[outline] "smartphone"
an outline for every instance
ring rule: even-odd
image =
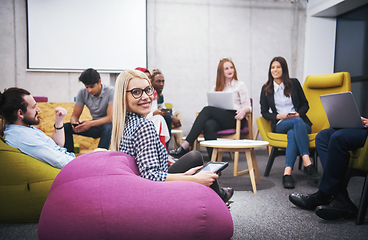
[[[228,162],[209,162],[201,169],[197,172],[205,171],[209,171],[217,174],[221,172],[223,170],[228,166]]]
[[[163,109],[165,108],[161,109],[161,111],[166,113],[167,112],[172,112],[172,109]]]
[[[73,123],[71,124],[75,127],[79,125],[81,123]]]
[[[291,115],[295,115],[297,113],[295,112],[290,112],[287,114]]]

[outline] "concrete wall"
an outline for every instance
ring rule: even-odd
[[[184,135],[188,132],[195,117],[195,113],[201,110],[206,104],[206,93],[215,83],[217,66],[220,59],[226,57],[232,58],[238,71],[239,80],[244,81],[254,102],[254,109],[255,117],[259,117],[259,98],[261,86],[266,82],[270,60],[275,56],[283,56],[288,60],[290,77],[297,77],[303,84],[304,53],[306,25],[306,13],[307,5],[306,1],[242,0],[147,0],[148,34],[148,69],[159,68],[165,76],[166,82],[164,93],[166,102],[171,102],[177,111],[182,112]],[[33,72],[27,71],[26,15],[26,5],[25,0],[0,0],[0,33],[2,37],[0,43],[0,53],[2,64],[0,64],[0,89],[13,86],[21,87],[28,90],[34,95],[41,95],[49,97],[49,101],[56,102],[70,102],[83,86],[77,79],[80,73],[66,72]],[[103,83],[113,85],[117,75],[105,73],[101,75]]]
[[[330,8],[343,1],[344,0],[311,0],[308,5],[307,12],[306,28],[305,49],[306,55],[305,53],[304,70],[304,80],[308,75],[323,74],[329,74],[334,72],[335,43],[336,39],[336,17],[317,17],[315,15],[325,10]]]

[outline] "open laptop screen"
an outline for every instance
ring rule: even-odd
[[[334,128],[364,128],[359,111],[353,96],[351,92],[345,92],[341,93],[337,93],[333,94],[321,95],[320,98],[328,119],[331,127]]]

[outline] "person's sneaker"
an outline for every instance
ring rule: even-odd
[[[316,207],[323,205],[327,205],[331,202],[329,201],[322,201],[318,200],[317,195],[317,193],[311,194],[292,193],[292,194],[289,195],[289,201],[290,201],[295,205],[300,208],[307,210],[312,210],[316,209]]]
[[[311,185],[317,185],[317,187],[321,178],[321,176],[318,172],[316,168],[315,168],[313,164],[310,165],[306,167],[305,166],[303,172],[309,176],[309,178]]]
[[[222,187],[221,189],[223,194],[222,199],[226,204],[229,200],[230,200],[233,195],[234,191],[233,188],[229,187]]]
[[[284,175],[283,178],[282,182],[284,187],[284,188],[291,189],[295,188],[295,182],[292,176],[290,175]]]

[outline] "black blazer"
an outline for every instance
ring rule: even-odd
[[[299,113],[304,122],[311,126],[312,124],[306,114],[309,108],[309,105],[302,88],[298,80],[292,77],[292,92],[291,94],[292,102],[296,111]],[[263,85],[260,97],[261,113],[264,118],[272,121],[271,126],[274,132],[276,124],[279,120],[275,118],[278,114],[275,106],[274,97],[274,93],[266,95],[264,91],[265,85]],[[271,109],[271,112],[268,110]]]

